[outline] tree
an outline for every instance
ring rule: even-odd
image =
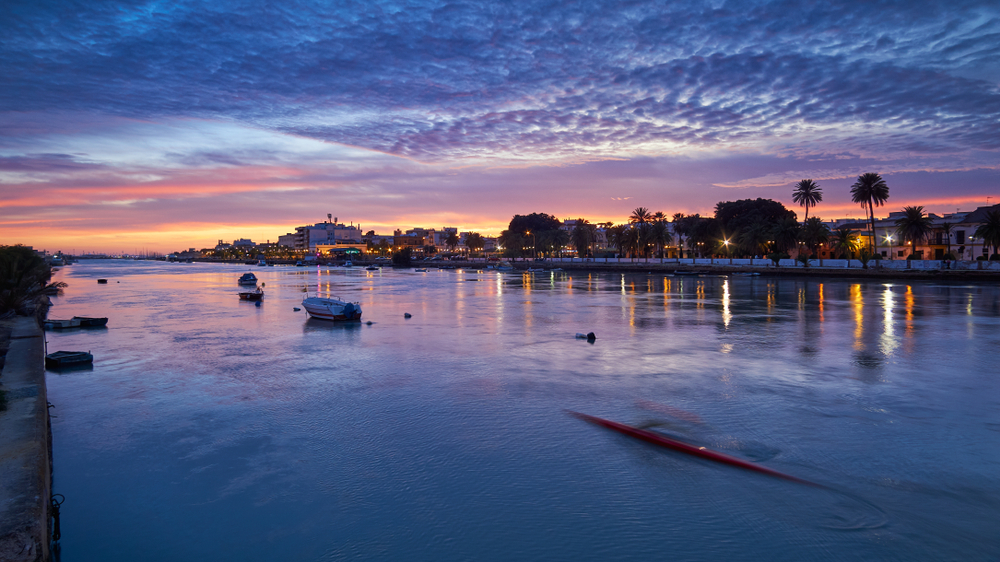
[[[736,242],[741,253],[767,255],[770,244],[771,237],[771,233],[763,221],[761,221],[745,229],[736,236]]]
[[[915,247],[918,242],[924,240],[932,232],[932,220],[923,213],[924,206],[908,206],[903,208],[903,216],[895,221],[897,235],[903,244],[911,243],[911,259],[915,254]]]
[[[485,246],[485,241],[483,237],[480,233],[476,232],[470,232],[466,237],[466,245],[470,251],[475,252],[481,251]]]
[[[650,238],[657,249],[662,260],[664,248],[672,242],[672,236],[670,232],[666,218],[661,216],[660,218],[655,218],[650,228]],[[662,215],[661,212],[656,214]]]
[[[809,250],[810,255],[817,253],[819,245],[828,242],[830,238],[830,232],[829,227],[825,224],[816,216],[806,220],[800,231],[800,240]]]
[[[449,235],[446,237],[445,242],[446,246],[448,247],[450,251],[454,251],[458,244],[460,240],[458,234],[455,232],[449,232]]]
[[[870,238],[872,246],[872,255],[877,254],[877,242],[875,238],[874,215],[874,207],[883,205],[889,197],[889,189],[886,183],[878,173],[866,173],[859,176],[857,181],[853,185],[851,189],[852,201],[861,205],[868,213]]]
[[[687,224],[685,220],[686,216],[682,213],[675,213],[672,217],[673,230],[677,237],[678,248],[680,257],[683,257],[683,237],[687,235]]]
[[[997,254],[1000,246],[1000,210],[992,210],[986,213],[985,221],[975,231],[974,236],[983,240],[984,246],[992,246],[993,250],[992,254]]]
[[[835,228],[832,246],[848,259],[853,259],[854,255],[858,248],[859,243],[857,235],[852,232],[851,229],[845,226]]]
[[[771,228],[771,236],[776,251],[787,253],[791,248],[795,247],[799,239],[801,228],[794,216],[784,218],[778,222]]]
[[[537,236],[537,244],[539,249],[546,255],[550,256],[554,254],[558,254],[570,241],[570,236],[568,232],[559,228],[558,230],[552,230],[544,231]]]
[[[515,259],[523,255],[523,248],[525,245],[525,236],[519,232],[508,230],[504,230],[501,234],[498,240],[503,250],[504,257]]]
[[[819,185],[811,179],[804,179],[797,183],[793,195],[793,201],[805,207],[805,214],[804,219],[808,222],[808,214],[809,208],[822,201],[822,191]]]
[[[596,226],[591,224],[585,219],[578,219],[571,233],[572,245],[576,248],[578,257],[586,257],[590,254],[588,251],[592,245],[596,236]]]
[[[405,247],[395,253],[394,253],[392,257],[392,261],[394,265],[404,266],[408,266],[411,264],[412,256],[412,251],[410,247]]]
[[[47,263],[30,248],[20,245],[13,246],[0,246],[0,315],[11,311],[30,316],[39,297],[59,294],[66,284],[62,282],[48,283],[51,276],[51,269]]]
[[[629,222],[632,224],[644,224],[650,221],[652,216],[648,209],[644,207],[637,207],[629,218]]]
[[[954,225],[949,222],[943,222],[940,226],[947,247],[946,254],[946,259],[954,259],[951,253],[951,238],[953,230]]]
[[[627,233],[629,229],[626,225],[616,225],[607,229],[608,243],[618,250],[619,257],[624,254],[627,246],[628,246]]]

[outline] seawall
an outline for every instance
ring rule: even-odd
[[[0,377],[0,390],[6,391],[6,411],[0,411],[0,562],[47,562],[49,558],[49,507],[51,495],[50,437],[44,364],[44,334],[34,317],[16,317],[13,322],[7,355]]]

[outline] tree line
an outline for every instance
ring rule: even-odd
[[[591,223],[585,219],[577,219],[571,231],[563,230],[561,222],[553,216],[542,213],[515,215],[499,239],[504,255],[509,258],[556,255],[566,246],[575,247],[578,257],[596,257],[597,230],[603,228],[608,246],[624,257],[663,257],[672,245],[688,257],[726,256],[731,257],[765,256],[775,259],[788,258],[791,250],[798,247],[801,260],[815,259],[821,246],[828,245],[837,257],[849,259],[858,258],[865,262],[879,258],[879,242],[875,234],[875,208],[884,206],[889,198],[889,186],[878,173],[864,173],[859,176],[850,191],[852,200],[865,210],[866,243],[862,243],[854,229],[844,225],[832,230],[818,216],[809,217],[809,210],[823,201],[823,190],[813,179],[802,179],[793,189],[792,200],[805,208],[804,221],[800,223],[795,212],[776,201],[761,198],[719,202],[712,217],[677,213],[671,216],[642,207],[635,208],[626,223]],[[922,206],[906,206],[895,223],[894,235],[901,245],[911,244],[911,249],[931,235],[935,228]],[[1000,245],[1000,210],[991,210],[974,235],[992,249],[995,259]],[[956,259],[951,252],[950,235],[954,225],[946,222],[938,226],[948,237],[947,259]]]

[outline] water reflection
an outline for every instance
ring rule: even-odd
[[[62,524],[66,560],[131,560],[140,549],[149,560],[263,559],[508,559],[514,551],[557,560],[658,559],[666,549],[682,560],[988,559],[1000,546],[990,514],[1000,512],[996,424],[989,423],[1000,391],[991,350],[1000,321],[996,286],[750,277],[684,279],[642,274],[447,272],[382,271],[276,268],[256,272],[268,286],[267,302],[260,308],[238,305],[235,266],[93,263],[60,272],[71,287],[56,300],[53,316],[108,314],[109,330],[46,334],[50,348],[94,350],[94,370],[49,378],[49,396],[60,416],[53,419],[56,492],[66,494]],[[805,490],[648,449],[567,419],[566,408],[638,425],[646,423],[855,495],[861,502],[825,491]],[[360,301],[371,324],[328,324],[294,311],[306,287]],[[705,422],[662,424],[680,409]],[[635,406],[641,400],[670,405],[669,415]],[[573,336],[591,330],[599,337],[591,346]],[[122,284],[96,285],[94,276],[120,280]]]

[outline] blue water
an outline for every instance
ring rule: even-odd
[[[671,277],[641,274],[516,273],[252,267],[267,292],[261,307],[238,300],[236,280],[247,266],[86,260],[56,274],[70,285],[48,316],[108,315],[108,328],[46,333],[49,350],[90,350],[95,356],[94,369],[47,374],[52,409],[56,493],[63,493],[61,556],[62,561],[375,560],[998,560],[1000,554],[1000,384],[996,366],[1000,339],[1000,292],[995,285],[744,277]],[[570,409],[658,430],[826,486],[814,488],[652,447],[569,416]],[[366,323],[342,325],[310,320],[297,307],[306,291],[361,301]],[[598,336],[593,345],[573,335],[592,331]]]

